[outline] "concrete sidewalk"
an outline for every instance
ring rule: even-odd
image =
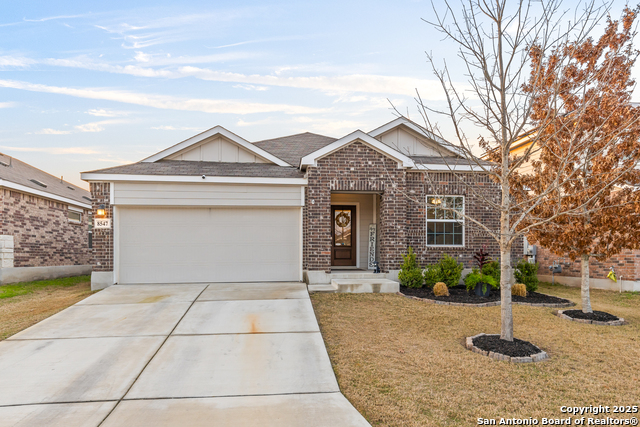
[[[110,287],[0,343],[0,364],[2,371],[0,385],[0,426],[211,426],[370,426],[340,392],[319,329],[305,284],[296,283],[247,283],[243,284],[181,285],[127,285]]]

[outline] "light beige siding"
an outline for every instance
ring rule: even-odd
[[[168,159],[174,160],[207,161],[241,163],[269,163],[252,153],[246,150],[235,143],[219,135],[214,137],[207,139],[197,145],[189,147],[179,152],[168,157]]]
[[[427,141],[426,138],[421,138],[401,128],[396,128],[378,137],[380,141],[406,155],[440,156],[440,155],[435,146],[435,143]]]
[[[293,185],[261,185],[209,183],[196,184],[192,183],[114,183],[114,205],[156,206],[282,206],[299,207],[303,205],[301,187]]]

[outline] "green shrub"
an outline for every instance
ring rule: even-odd
[[[493,277],[498,283],[499,285],[501,274],[500,265],[499,261],[494,260],[486,264],[482,267],[482,273],[489,276]]]
[[[428,287],[433,288],[436,283],[444,281],[443,280],[441,268],[439,264],[434,264],[432,265],[427,265],[423,272],[425,285]]]
[[[439,262],[440,271],[441,275],[441,281],[445,283],[449,287],[457,286],[459,284],[463,268],[464,268],[463,264],[458,262],[455,258],[445,254],[443,258]]]
[[[423,279],[422,272],[417,264],[416,255],[413,251],[413,247],[409,246],[407,255],[403,255],[404,261],[399,272],[398,277],[402,285],[411,288],[419,288],[423,286]]]
[[[539,267],[539,263],[531,264],[527,260],[523,259],[518,262],[518,263],[514,272],[515,278],[518,283],[525,284],[528,292],[535,292],[538,288],[539,281],[537,277],[537,272]]]
[[[495,289],[499,288],[499,282],[495,281],[497,280],[491,276],[485,274],[481,274],[477,269],[475,269],[465,277],[464,280],[465,285],[468,291],[473,290],[477,284],[481,282],[487,284],[491,286]],[[485,290],[483,286],[483,291]]]

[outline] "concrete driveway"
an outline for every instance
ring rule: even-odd
[[[341,394],[328,357],[305,285],[298,283],[246,283],[240,284],[180,285],[134,285],[112,286],[27,329],[0,343],[0,426],[155,426],[370,426]]]

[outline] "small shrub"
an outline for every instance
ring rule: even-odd
[[[417,264],[416,255],[413,251],[413,247],[409,246],[407,255],[403,255],[404,261],[399,272],[398,277],[402,285],[411,288],[419,288],[423,286],[423,279],[422,272]]]
[[[449,287],[457,286],[460,282],[462,271],[464,267],[463,264],[458,262],[455,258],[445,254],[443,258],[439,262],[440,271],[441,275],[441,281],[445,283]]]
[[[495,289],[499,288],[499,284],[493,277],[488,275],[482,274],[476,269],[475,269],[465,277],[464,282],[467,290],[469,291],[473,290],[478,283],[481,283],[492,286]],[[483,285],[483,291],[487,290]]]
[[[443,280],[441,268],[439,264],[434,264],[432,265],[427,265],[424,270],[423,273],[424,278],[424,282],[427,287],[433,288],[437,282],[442,282]]]
[[[525,297],[527,296],[527,292],[526,285],[519,283],[517,283],[512,286],[512,295],[518,296]]]
[[[433,288],[433,292],[435,296],[449,296],[449,292],[446,283],[442,282],[437,282],[434,286]]]
[[[539,263],[532,264],[528,262],[524,258],[518,262],[518,263],[514,272],[514,275],[517,282],[526,285],[527,292],[535,292],[538,288],[539,281],[537,276],[537,272],[539,267]]]
[[[487,263],[483,266],[482,271],[483,274],[488,275],[492,277],[499,283],[500,283],[501,272],[500,265],[499,261],[494,260]]]

